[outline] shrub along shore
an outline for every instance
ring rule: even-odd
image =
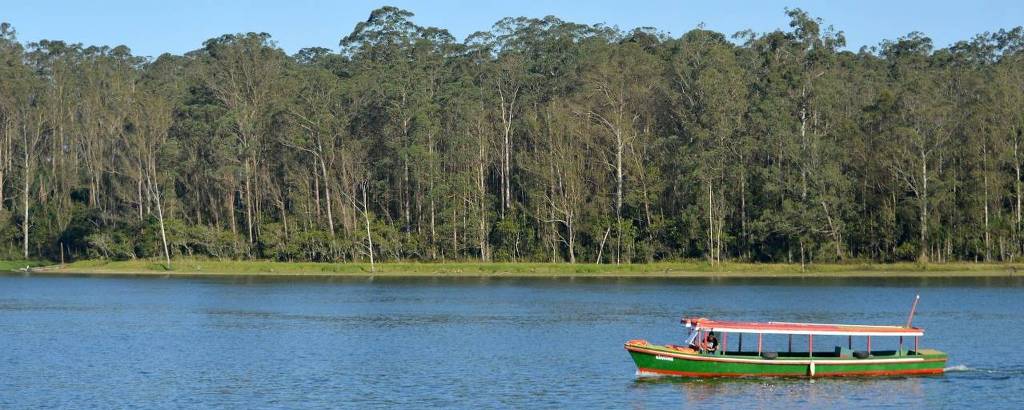
[[[175,260],[169,268],[158,260],[134,260],[122,261],[88,260],[59,265],[44,265],[39,262],[0,262],[0,270],[11,273],[31,265],[30,274],[40,275],[221,277],[225,276],[310,277],[363,277],[378,276],[401,277],[642,277],[646,278],[727,277],[834,277],[838,278],[925,277],[1013,277],[1024,269],[1024,264],[990,263],[971,263],[967,262],[934,264],[902,263],[869,263],[815,264],[811,265],[787,264],[722,263],[713,265],[702,261],[666,262],[646,264],[620,264],[512,263],[451,262],[441,263],[412,262],[404,263],[377,263],[373,268],[367,263],[325,263],[225,260],[185,259]]]

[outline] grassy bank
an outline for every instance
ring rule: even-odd
[[[175,276],[366,276],[533,277],[984,277],[1006,277],[1024,273],[1024,264],[945,263],[941,264],[894,263],[890,264],[867,263],[821,264],[808,265],[803,271],[799,264],[773,264],[727,263],[713,266],[705,262],[662,262],[650,264],[611,265],[550,263],[490,263],[468,262],[433,263],[378,263],[372,272],[369,263],[326,263],[251,261],[226,261],[195,259],[175,260],[169,270],[159,260],[110,261],[90,260],[61,265],[54,265],[33,269],[36,274],[137,275]],[[11,262],[11,266],[24,268],[25,262]]]
[[[44,266],[49,265],[49,262],[32,260],[0,260],[0,272],[5,272],[16,271],[27,267],[31,268]]]

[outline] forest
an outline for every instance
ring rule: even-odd
[[[633,29],[571,23],[557,18],[506,18],[460,42],[443,28],[418,26],[411,11],[383,6],[340,38],[337,49],[305,48],[290,56],[266,33],[238,33],[212,38],[185,55],[136,56],[125,46],[91,46],[55,40],[21,43],[12,24],[0,24],[0,259],[161,259],[188,257],[293,261],[533,261],[579,263],[632,263],[684,260],[809,263],[849,261],[1014,261],[1024,253],[1021,170],[1024,157],[1024,32],[1020,27],[989,32],[938,49],[925,34],[916,32],[855,51],[847,50],[843,32],[799,9],[785,9],[789,27],[771,32],[718,33],[699,26],[676,38],[649,26]]]

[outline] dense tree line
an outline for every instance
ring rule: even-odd
[[[846,51],[843,34],[800,10],[788,10],[790,29],[764,33],[742,32],[731,37],[699,27],[676,38],[646,27],[630,31],[546,19],[506,18],[460,43],[444,29],[418,26],[407,11],[385,6],[339,41],[339,51],[308,47],[289,57],[266,33],[231,34],[208,40],[196,51],[150,59],[133,56],[127,47],[86,46],[58,41],[19,43],[10,24],[0,25],[0,252],[7,256],[58,259],[198,256],[322,261],[381,260],[482,260],[622,263],[675,259],[812,262],[849,259],[894,260],[1013,260],[1023,252],[1021,167],[1024,160],[1024,38],[1021,28],[988,33],[939,50],[920,32],[856,51]]]

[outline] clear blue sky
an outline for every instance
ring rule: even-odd
[[[283,49],[291,53],[303,47],[320,46],[337,50],[339,39],[349,33],[357,22],[366,18],[371,10],[383,5],[392,5],[415,12],[414,21],[421,25],[446,28],[460,40],[472,32],[489,29],[494,22],[505,16],[540,17],[551,14],[569,21],[589,24],[604,23],[626,29],[642,26],[652,26],[677,36],[703,22],[707,28],[729,34],[748,28],[760,32],[787,27],[784,7],[800,7],[846,33],[849,49],[855,50],[864,45],[877,45],[882,39],[893,39],[912,31],[921,31],[933,39],[938,48],[982,32],[1024,25],[1024,0],[986,0],[964,1],[944,0],[776,1],[652,0],[537,0],[445,0],[423,1],[400,0],[382,1],[348,0],[251,0],[247,1],[187,0],[2,0],[0,20],[13,23],[22,42],[50,39],[79,42],[89,45],[128,45],[136,55],[156,56],[164,52],[180,54],[200,47],[204,40],[226,33],[268,31]]]

